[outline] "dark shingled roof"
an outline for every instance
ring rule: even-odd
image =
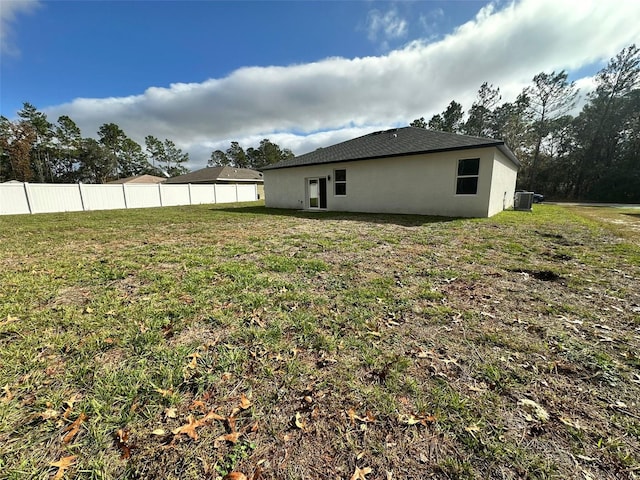
[[[404,127],[390,130],[376,132],[324,148],[267,166],[261,170],[277,169],[319,164],[390,157],[461,150],[486,147],[496,147],[512,161],[517,167],[521,164],[501,140],[436,131],[413,127]]]
[[[249,169],[226,166],[220,166],[218,167],[208,167],[186,174],[170,178],[166,182],[167,184],[204,183],[229,182],[263,182],[263,174],[255,170]]]

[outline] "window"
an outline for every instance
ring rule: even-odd
[[[474,158],[472,159],[462,159],[458,161],[457,181],[456,190],[456,194],[476,194],[477,192],[480,158]]]
[[[346,172],[345,168],[340,170],[334,170],[334,191],[336,196],[346,196]]]

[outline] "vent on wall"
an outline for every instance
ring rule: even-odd
[[[523,211],[531,211],[533,202],[534,192],[516,192],[514,202],[514,210]]]

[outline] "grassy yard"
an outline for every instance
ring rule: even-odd
[[[348,480],[435,479],[634,479],[640,476],[640,217],[632,211],[535,205],[533,213],[505,212],[490,219],[469,219],[280,211],[253,204],[0,217],[0,479],[219,479],[235,470],[250,479],[343,479]]]

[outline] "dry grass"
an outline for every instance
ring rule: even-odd
[[[217,479],[234,470],[261,479],[342,478],[390,479],[421,478],[575,478],[633,479],[639,477],[640,425],[640,341],[640,240],[637,217],[623,210],[536,206],[533,213],[507,212],[485,220],[277,211],[254,205],[237,208],[193,207],[0,218],[0,406],[0,473],[7,478],[134,478]],[[68,468],[51,465],[67,457]]]

